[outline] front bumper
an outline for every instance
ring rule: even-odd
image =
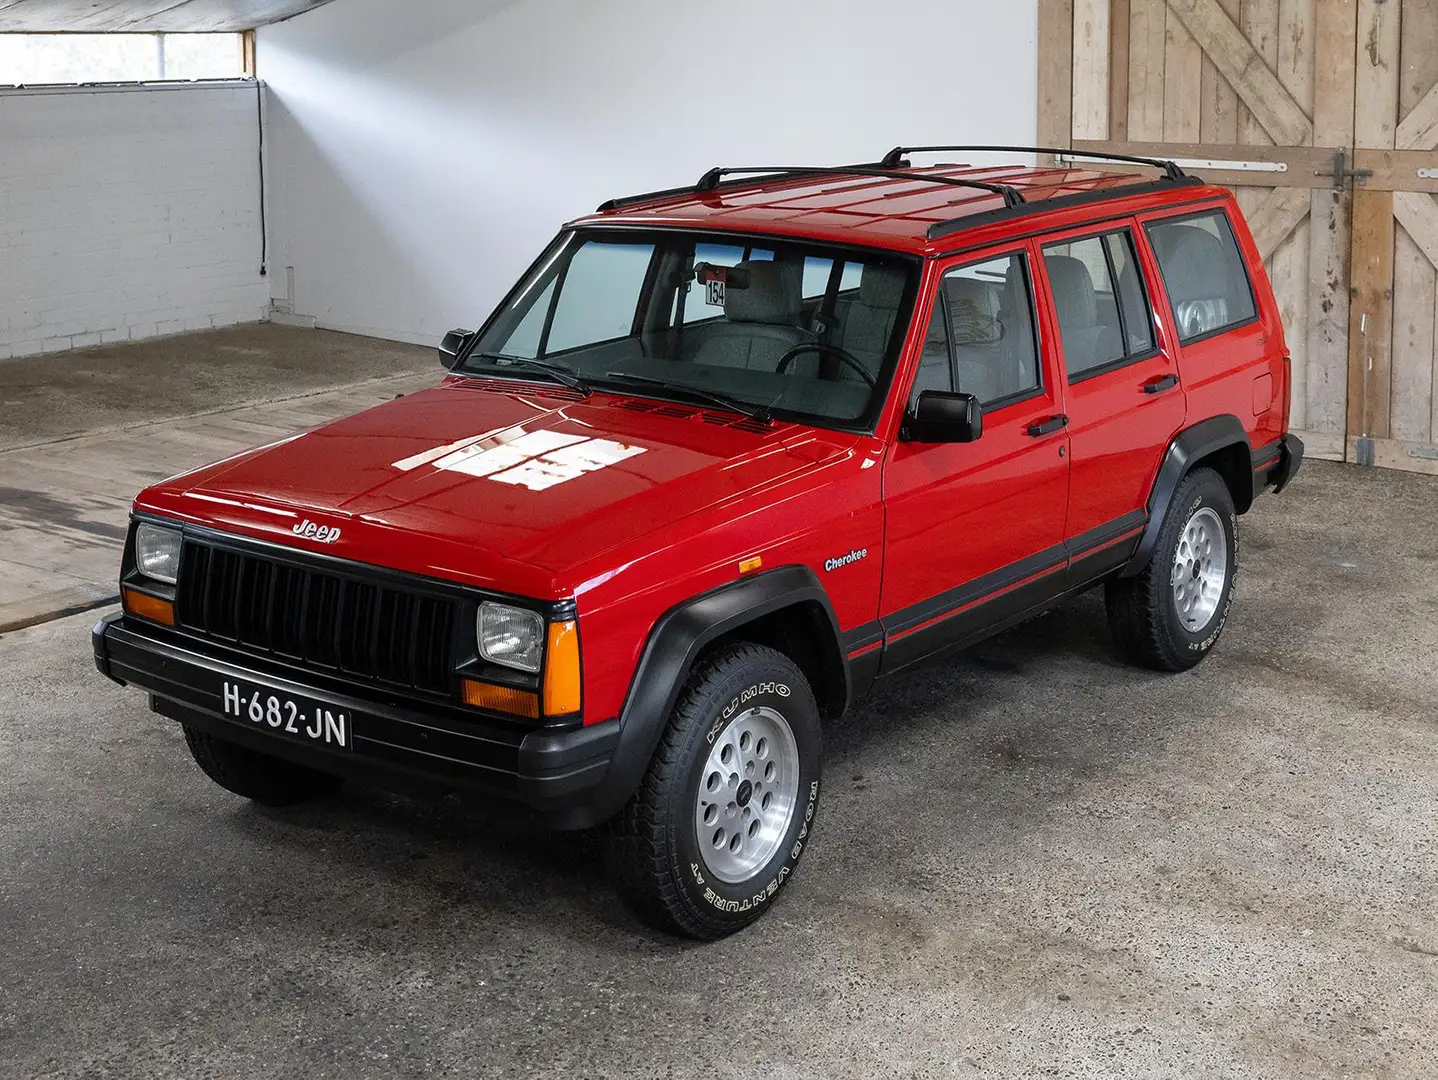
[[[580,728],[538,729],[467,714],[463,710],[414,702],[365,687],[336,687],[328,680],[296,681],[293,673],[266,672],[253,663],[206,654],[192,641],[118,612],[99,621],[91,633],[97,670],[117,682],[146,690],[154,712],[255,750],[366,783],[429,794],[457,791],[497,796],[527,806],[554,828],[587,828],[608,819],[622,803],[625,793],[612,791],[611,765],[620,730],[618,719]],[[304,698],[350,716],[353,748],[345,751],[299,742],[223,714],[222,687],[226,680],[241,681],[285,695]]]

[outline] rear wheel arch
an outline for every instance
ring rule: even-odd
[[[823,716],[837,716],[847,708],[850,688],[847,658],[842,649],[838,623],[826,591],[810,567],[785,566],[748,576],[674,606],[656,621],[647,639],[622,711],[619,740],[603,785],[604,795],[601,818],[616,813],[636,790],[661,739],[666,723],[689,677],[704,655],[727,644],[746,641],[767,646],[787,655],[807,677]]]
[[[1119,573],[1119,577],[1132,577],[1142,572],[1152,558],[1167,511],[1176,490],[1185,477],[1199,467],[1212,468],[1225,481],[1237,513],[1243,514],[1251,507],[1254,497],[1251,449],[1247,433],[1237,415],[1226,414],[1209,418],[1181,431],[1170,443],[1159,469],[1147,506],[1148,522],[1136,552]]]

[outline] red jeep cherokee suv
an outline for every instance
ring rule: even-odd
[[[138,495],[121,571],[123,610],[94,628],[99,670],[148,692],[152,709],[181,723],[198,765],[221,786],[265,804],[297,803],[351,777],[429,790],[475,790],[526,804],[558,828],[611,824],[609,857],[619,891],[652,923],[706,939],[733,932],[763,913],[794,870],[811,834],[821,786],[821,724],[880,678],[981,639],[1102,582],[1114,639],[1134,661],[1171,672],[1198,664],[1224,629],[1237,567],[1237,519],[1265,487],[1283,488],[1300,464],[1303,445],[1287,431],[1290,378],[1283,329],[1257,250],[1230,193],[1157,161],[1158,175],[1073,168],[913,166],[908,154],[982,147],[899,148],[873,166],[712,170],[695,186],[618,200],[565,228],[479,331],[448,334],[440,351],[451,374],[435,387],[151,487]]]

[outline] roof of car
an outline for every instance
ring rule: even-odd
[[[947,164],[878,174],[869,166],[854,166],[854,174],[841,168],[811,173],[795,171],[664,192],[617,201],[572,224],[684,227],[792,236],[880,247],[927,255],[974,246],[1014,233],[1014,223],[1023,218],[1025,234],[1092,218],[1099,202],[1105,217],[1177,202],[1189,202],[1226,193],[1193,177],[1155,179],[1153,172],[1109,172],[1074,167],[976,166]],[[1019,205],[999,192],[944,183],[926,177],[1012,188],[1023,198]]]

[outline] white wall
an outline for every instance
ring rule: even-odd
[[[266,315],[270,285],[261,275],[256,90],[248,87],[0,92],[0,358],[258,320]]]
[[[327,327],[428,343],[455,325],[477,325],[564,221],[590,211],[604,198],[692,181],[713,164],[831,163],[873,159],[898,142],[1033,142],[1036,129],[1036,2],[1032,0],[736,0],[707,4],[677,0],[494,0],[344,0],[258,32],[258,65],[269,91],[275,297],[287,301],[284,266],[294,266],[293,309]]]

